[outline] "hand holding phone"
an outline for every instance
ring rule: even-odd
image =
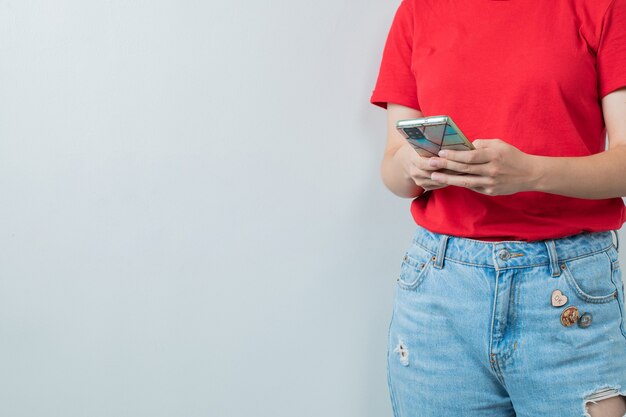
[[[396,127],[402,134],[419,155],[428,158],[433,156],[437,156],[439,151],[444,149],[459,150],[471,150],[476,149],[452,120],[450,116],[441,115],[414,119],[400,120],[396,123]],[[461,175],[461,173],[443,168],[440,172]]]

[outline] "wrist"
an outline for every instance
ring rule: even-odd
[[[527,185],[528,191],[546,192],[546,180],[548,176],[546,163],[548,159],[547,157],[534,155],[530,155],[530,166],[529,179]]]
[[[403,179],[407,182],[413,182],[410,172],[410,168],[411,164],[410,159],[410,155],[406,152],[416,152],[408,143],[399,147],[394,154],[393,158],[400,164]]]
[[[410,173],[411,160],[410,159],[412,155],[407,152],[415,152],[413,148],[407,143],[385,154],[380,166],[380,172],[384,185],[394,194],[403,198],[415,198],[423,193],[423,189],[415,183]],[[409,149],[402,149],[409,145]]]
[[[411,175],[410,168],[412,165],[411,159],[416,154],[415,150],[410,144],[406,143],[397,150],[394,156],[398,158],[398,162],[399,162],[402,168],[402,173],[405,181],[409,186],[412,190],[408,193],[407,197],[412,198],[417,198],[423,195],[427,190],[415,183],[415,181]]]

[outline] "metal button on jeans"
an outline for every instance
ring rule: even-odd
[[[501,249],[503,250],[499,251],[498,256],[501,260],[507,260],[511,258],[511,255],[509,251],[505,249]]]

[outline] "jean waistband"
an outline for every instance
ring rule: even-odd
[[[435,267],[441,268],[445,259],[449,259],[460,262],[480,266],[488,266],[500,269],[525,267],[545,265],[551,265],[553,275],[560,275],[560,262],[589,255],[607,250],[612,247],[617,249],[617,245],[613,243],[612,232],[617,236],[617,232],[613,231],[583,233],[562,238],[528,242],[524,241],[483,241],[432,232],[418,225],[413,238],[413,243],[418,245],[432,253],[435,263]]]

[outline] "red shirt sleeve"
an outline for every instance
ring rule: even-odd
[[[370,99],[370,103],[386,109],[388,102],[399,104],[419,110],[420,108],[417,96],[417,90],[415,78],[411,68],[413,35],[413,0],[402,0],[396,12],[391,27],[389,31],[383,53],[382,59],[376,84]]]
[[[597,54],[597,67],[600,98],[619,88],[626,86],[626,0],[614,0],[610,5],[603,19],[601,32]]]

